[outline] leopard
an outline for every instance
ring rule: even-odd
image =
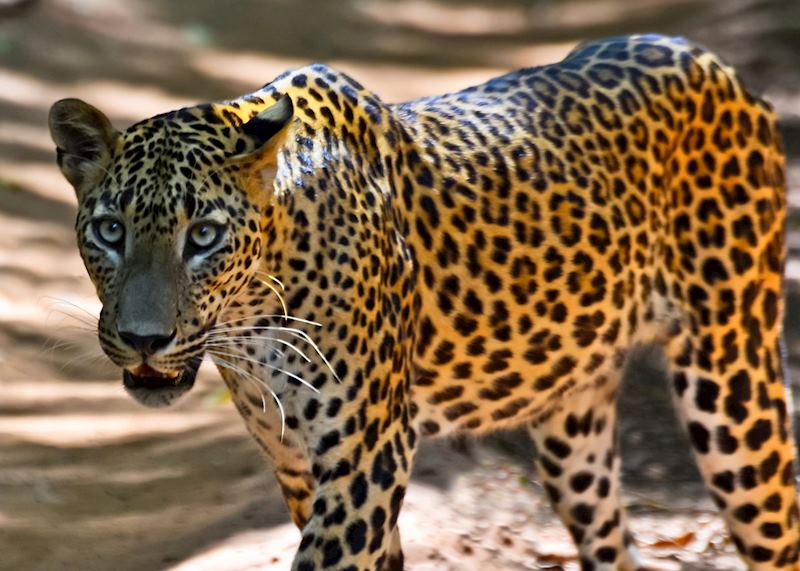
[[[552,507],[572,536],[583,571],[642,569],[642,564],[621,500],[616,404],[626,363],[638,347],[652,347],[662,362],[675,406],[704,483],[748,569],[800,569],[793,432],[782,339],[786,201],[785,159],[773,109],[746,89],[735,70],[711,52],[679,37],[644,34],[585,42],[557,63],[521,69],[456,92],[391,105],[344,73],[319,63],[286,72],[250,95],[168,111],[118,132],[100,110],[78,99],[61,99],[50,108],[49,125],[60,169],[77,195],[76,233],[80,253],[101,303],[97,337],[107,357],[122,369],[123,387],[144,406],[167,406],[191,388],[204,357],[214,362],[249,432],[270,465],[301,538],[291,570],[398,571],[405,565],[397,523],[421,438],[525,428],[534,442],[533,463]]]

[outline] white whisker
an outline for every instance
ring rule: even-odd
[[[234,319],[217,323],[211,330],[212,331],[217,329],[224,325],[248,320],[266,318],[272,318],[287,319],[318,327],[322,327],[321,323],[316,322],[292,316],[287,316],[279,314],[258,314]]]
[[[311,361],[309,357],[298,348],[288,341],[279,338],[268,336],[209,336],[206,345],[218,343],[232,345],[248,345],[255,346],[260,345],[259,341],[273,341],[289,347],[307,362]]]
[[[259,270],[255,270],[255,274],[260,274],[275,282],[283,291],[285,291],[285,287],[283,283],[276,277],[273,275],[263,271]]]
[[[235,372],[242,374],[244,379],[254,383],[258,389],[259,384],[263,386],[270,392],[278,407],[281,419],[281,434],[280,438],[282,442],[285,432],[285,414],[283,406],[278,397],[265,382],[254,375],[234,365],[221,357],[216,356],[216,353],[209,351],[212,359],[217,365],[227,368]],[[259,391],[262,401],[263,411],[266,415],[266,401],[265,403],[263,392]]]
[[[259,366],[282,373],[296,380],[316,393],[319,394],[319,390],[307,381],[301,377],[284,369],[263,362],[246,356],[214,350],[214,354],[221,355],[236,359],[239,359],[250,362]]]
[[[95,323],[98,319],[98,316],[94,315],[93,313],[82,307],[74,303],[64,299],[51,296],[44,296],[40,299],[55,301],[57,305],[58,304],[65,304],[81,311],[91,318]],[[70,315],[69,313],[65,315]]]
[[[95,350],[86,351],[78,354],[63,364],[59,368],[59,372],[62,372],[75,362],[79,360],[90,359],[82,365],[92,365],[98,361],[99,359],[106,358],[106,354],[99,352],[95,349]]]
[[[286,332],[307,342],[315,351],[338,382],[342,382],[328,360],[317,345],[306,332],[296,328],[281,326],[266,326],[248,327],[244,326],[242,327],[232,327],[226,328],[220,331],[256,331],[260,330],[281,331]]]
[[[276,283],[277,283],[282,290],[285,291],[285,287],[281,280],[280,280],[276,277],[270,274],[267,274],[268,277]]]
[[[284,313],[283,318],[287,320],[289,316],[288,309],[284,300],[279,291],[271,284],[259,278],[254,276],[253,280],[254,279],[258,281],[270,289],[278,298],[282,306]]]

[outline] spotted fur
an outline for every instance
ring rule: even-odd
[[[785,200],[784,162],[772,111],[744,89],[734,72],[711,54],[674,37],[635,36],[583,44],[558,64],[523,69],[456,93],[391,106],[344,74],[318,64],[284,74],[255,93],[232,101],[191,107],[154,117],[117,134],[92,112],[54,111],[54,137],[62,150],[62,167],[79,194],[78,237],[86,264],[104,306],[99,337],[110,358],[127,369],[141,365],[144,358],[121,340],[117,328],[121,282],[152,266],[154,299],[177,286],[175,337],[145,361],[159,372],[179,371],[206,353],[214,357],[249,430],[272,464],[302,538],[293,571],[402,569],[397,524],[419,437],[527,426],[538,449],[535,462],[550,499],[577,544],[583,570],[636,569],[636,555],[620,502],[615,403],[627,354],[644,343],[662,347],[676,402],[705,480],[744,561],[753,569],[798,569],[799,534],[789,407],[784,385],[781,338]],[[226,234],[219,248],[200,260],[184,256],[188,224],[212,215],[223,222]],[[91,225],[99,209],[124,221],[128,240],[118,256],[98,246]],[[263,113],[289,97],[291,115]],[[277,409],[267,389],[281,402],[286,432]]]

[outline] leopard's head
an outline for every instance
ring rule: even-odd
[[[265,224],[269,224],[270,194],[254,178],[262,176],[275,156],[275,148],[294,113],[290,97],[284,96],[258,113],[239,110],[239,115],[221,105],[203,105],[156,116],[119,133],[98,109],[77,99],[57,101],[50,110],[49,123],[60,169],[78,194],[76,229],[80,253],[103,306],[97,327],[101,346],[110,359],[122,368],[125,388],[140,402],[150,406],[165,406],[192,387],[209,333],[225,309],[252,280],[264,251]]]

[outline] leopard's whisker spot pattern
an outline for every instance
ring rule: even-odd
[[[244,321],[255,320],[260,320],[266,318],[278,318],[284,321],[284,319],[318,327],[322,327],[322,324],[317,322],[289,315],[289,316],[281,314],[256,314],[258,315],[247,316],[216,323],[214,327],[211,328],[211,331],[221,330],[224,326],[233,323],[240,323]]]
[[[209,351],[213,362],[222,367],[234,371],[244,379],[252,383],[257,387],[263,387],[270,393],[279,410],[281,419],[281,423],[280,440],[283,440],[285,433],[285,410],[277,394],[270,388],[266,382],[247,371],[231,363],[213,351]],[[263,392],[259,390],[259,394],[261,398],[262,408],[262,412],[266,414],[267,410],[266,403]]]
[[[311,358],[300,349],[290,342],[276,337],[256,335],[258,336],[232,336],[224,335],[219,337],[209,336],[205,346],[217,344],[224,345],[230,345],[239,347],[254,346],[263,346],[265,342],[277,343],[285,346],[289,348],[303,359],[307,363],[311,363]]]
[[[227,359],[240,360],[248,362],[260,367],[285,375],[318,394],[319,390],[310,383],[301,377],[282,368],[240,354],[223,351],[218,348],[208,350],[214,354],[214,355],[223,357]],[[280,354],[280,350],[276,349],[275,350]]]

